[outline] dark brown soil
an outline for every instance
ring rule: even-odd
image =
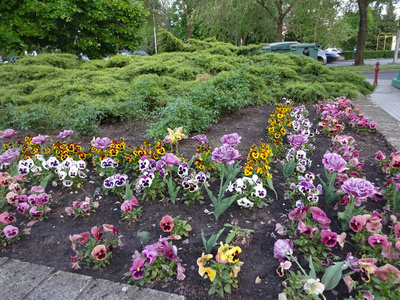
[[[186,269],[186,280],[156,283],[147,287],[184,295],[188,299],[219,299],[218,296],[208,296],[207,292],[210,286],[210,281],[199,276],[196,261],[204,250],[200,235],[201,228],[207,237],[217,232],[234,218],[238,219],[241,227],[255,230],[254,236],[250,245],[243,248],[240,259],[244,264],[239,275],[239,288],[234,290],[232,295],[227,295],[225,299],[277,299],[277,295],[283,290],[282,281],[275,272],[279,264],[273,256],[273,246],[276,239],[273,234],[276,222],[282,221],[284,216],[291,207],[291,202],[283,198],[284,191],[281,185],[285,180],[282,175],[280,163],[276,162],[273,166],[274,172],[274,185],[280,197],[267,207],[254,211],[240,209],[237,205],[233,205],[216,221],[214,217],[203,212],[206,209],[213,211],[209,201],[205,195],[205,201],[188,206],[182,203],[174,205],[157,201],[143,203],[143,211],[140,223],[120,223],[120,200],[115,196],[104,196],[96,212],[89,217],[73,219],[65,215],[64,208],[71,205],[74,200],[84,200],[85,194],[82,190],[71,191],[54,187],[54,199],[59,201],[53,205],[50,218],[33,226],[31,235],[23,236],[15,246],[2,249],[0,255],[29,262],[46,265],[57,269],[125,283],[127,279],[123,274],[129,271],[134,250],[143,250],[137,235],[138,231],[150,231],[150,242],[156,242],[163,233],[158,225],[161,218],[167,214],[187,219],[193,228],[187,245],[179,241],[175,242],[179,250],[179,255]],[[109,267],[95,271],[85,267],[76,271],[69,268],[69,257],[74,254],[70,248],[69,235],[90,230],[94,226],[99,226],[105,223],[112,224],[118,227],[123,237],[124,246],[116,251]],[[241,143],[236,147],[245,158],[251,145],[267,139],[266,127],[268,118],[274,107],[270,105],[264,105],[260,107],[249,107],[221,120],[209,128],[205,133],[214,146],[220,146],[220,139],[223,135],[236,132],[242,137]],[[378,186],[382,186],[383,178],[374,159],[374,155],[379,149],[388,154],[392,151],[383,136],[378,133],[370,134],[360,134],[346,128],[346,133],[354,137],[356,141],[356,147],[360,152],[360,161],[365,163],[364,172],[369,180]],[[102,126],[100,137],[107,137],[116,140],[124,136],[128,145],[139,146],[143,141],[146,124],[136,124],[132,126],[120,123]],[[331,146],[330,140],[322,135],[318,135],[316,140],[316,144],[311,171],[318,175],[323,173],[321,161],[323,155]],[[332,230],[340,232],[337,220],[337,211],[326,205],[324,199],[320,199],[320,206],[332,220]],[[186,138],[180,145],[180,153],[190,157],[194,152],[198,142]],[[341,284],[333,292],[326,292],[327,299],[342,299],[348,296],[346,288]],[[101,183],[85,184],[85,192],[91,196]],[[87,145],[93,137],[80,137],[72,139]],[[381,211],[384,203],[373,202],[371,208]],[[311,121],[316,118],[312,106],[308,106]],[[261,279],[261,283],[255,283],[257,276]],[[224,240],[228,230],[226,229],[222,238]]]

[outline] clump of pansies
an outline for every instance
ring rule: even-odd
[[[190,232],[192,229],[191,225],[185,220],[183,220],[178,216],[174,218],[168,215],[165,215],[161,220],[159,225],[163,231],[171,234],[167,237],[170,239],[175,240],[179,240],[183,238],[188,237]]]
[[[17,241],[19,237],[19,235],[18,237],[19,231],[18,227],[14,226],[13,224],[16,220],[15,216],[8,213],[9,212],[4,212],[0,214],[0,245],[4,247]]]
[[[136,197],[132,195],[127,195],[127,193],[126,192],[125,196],[129,196],[124,198],[124,199],[129,198],[129,200],[125,200],[121,205],[120,207],[121,211],[122,220],[127,220],[136,222],[137,221],[138,221],[141,215],[142,209]]]
[[[142,252],[135,251],[132,257],[133,258],[133,262],[129,272],[125,273],[125,276],[129,276],[128,282],[132,282],[137,285],[143,285],[143,284],[161,280],[168,281],[172,280],[176,276],[177,280],[185,280],[185,269],[182,265],[182,261],[179,257],[177,247],[167,240],[170,239],[160,237],[159,241],[145,246]]]
[[[213,256],[212,254],[202,254],[202,256],[197,259],[198,271],[199,275],[210,280],[211,282],[211,286],[207,294],[211,295],[216,293],[223,298],[225,293],[231,294],[233,288],[238,288],[238,281],[237,276],[241,269],[241,267],[244,263],[239,260],[239,255],[242,251],[240,247],[227,244],[221,242],[216,255],[215,260],[212,260]]]
[[[81,264],[85,265],[94,269],[98,269],[106,266],[110,264],[110,260],[116,247],[122,247],[122,242],[121,240],[122,236],[117,228],[112,225],[104,224],[101,226],[96,226],[92,227],[90,233],[89,231],[69,236],[71,243],[71,249],[75,251],[75,255],[70,257],[70,267],[74,269],[80,269]]]
[[[74,219],[81,216],[88,216],[92,213],[94,213],[96,208],[98,208],[99,204],[99,202],[97,201],[93,201],[93,198],[91,197],[86,196],[84,200],[82,201],[73,201],[72,206],[73,207],[67,207],[65,208],[65,212],[68,216],[72,216]]]
[[[274,110],[270,115],[268,122],[269,124],[268,128],[268,133],[270,137],[268,141],[272,143],[272,144],[277,150],[278,155],[279,150],[283,143],[283,139],[286,134],[287,129],[291,127],[291,121],[289,117],[290,112],[293,109],[292,104],[292,100],[284,98],[282,100],[283,103],[276,106]]]

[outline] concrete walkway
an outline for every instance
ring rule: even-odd
[[[35,300],[75,300],[87,300],[98,299],[120,300],[127,299],[136,300],[185,300],[184,296],[123,284],[62,271],[57,271],[50,267],[15,260],[0,256],[0,287],[2,294],[1,299],[10,300],[30,299]],[[400,90],[391,85],[391,80],[379,80],[377,88],[370,97],[361,96],[351,101],[356,107],[360,107],[362,112],[378,124],[377,128],[385,137],[394,149],[400,150]]]
[[[185,297],[160,291],[142,288],[126,284],[117,283],[100,279],[95,279],[91,277],[62,271],[56,271],[50,267],[20,261],[1,257],[0,260],[0,281],[1,299],[8,300],[90,300],[94,299],[98,300],[102,299],[115,300],[172,300],[185,300]]]
[[[370,96],[366,97],[362,95],[358,98],[351,101],[356,107],[360,107],[361,111],[373,121],[377,122],[377,130],[384,135],[389,144],[397,151],[400,151],[400,89],[397,88],[391,85],[392,80],[378,80],[378,85],[375,90]],[[368,80],[371,84],[374,81],[368,78]]]

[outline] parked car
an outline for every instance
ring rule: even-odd
[[[324,50],[325,52],[332,53],[336,53],[340,55],[344,54],[343,53],[343,50],[340,48],[328,48]]]
[[[339,53],[329,52],[325,52],[326,57],[327,61],[327,63],[331,63],[341,58],[341,55],[337,54]]]

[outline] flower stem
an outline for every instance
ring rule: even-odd
[[[309,276],[308,275],[299,263],[295,257],[291,254],[290,253],[290,258],[296,263],[305,276]]]

